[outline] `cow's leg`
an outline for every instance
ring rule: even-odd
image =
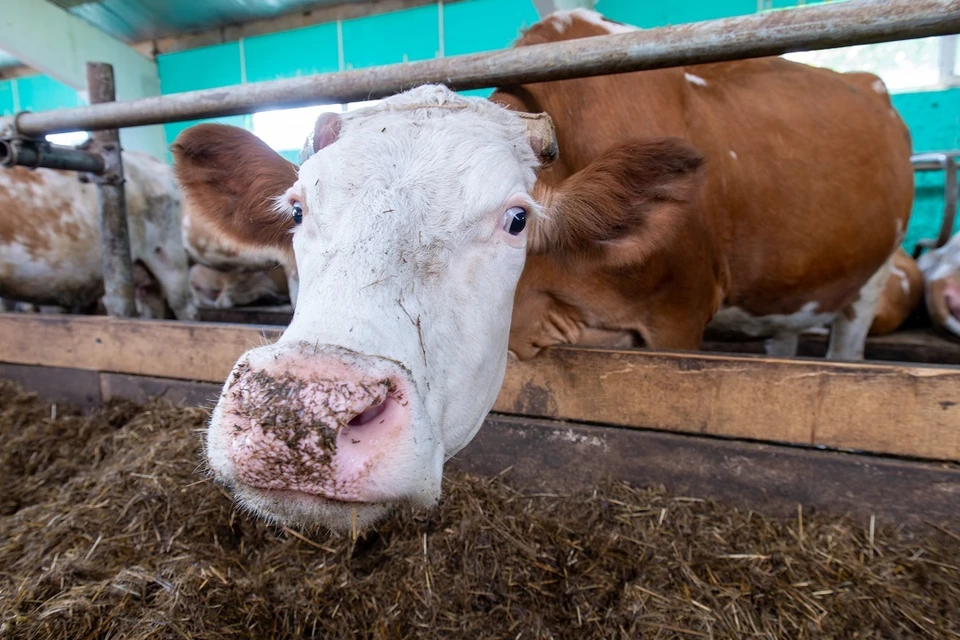
[[[831,326],[829,345],[826,358],[838,360],[863,360],[866,338],[873,321],[878,306],[889,277],[892,260],[892,255],[883,265],[867,282],[861,289],[858,298],[836,317]]]
[[[794,332],[784,331],[764,341],[764,348],[767,355],[775,357],[791,357],[796,356],[798,348],[799,338],[799,332]]]

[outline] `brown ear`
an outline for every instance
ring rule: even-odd
[[[189,207],[191,215],[207,221],[237,247],[274,247],[286,252],[292,252],[291,229],[295,226],[292,218],[275,212],[275,198],[284,194],[298,179],[297,167],[275,152],[253,134],[241,128],[217,124],[200,124],[184,130],[172,145],[176,177],[184,193],[184,206]]]
[[[550,252],[561,258],[619,259],[616,255],[627,252],[638,258],[637,251],[648,253],[665,242],[684,221],[688,210],[699,205],[704,159],[691,144],[679,138],[663,138],[622,143],[612,147],[592,163],[566,180],[557,188],[537,186],[546,193],[537,194],[546,205],[545,216],[535,221],[528,246],[533,253]]]

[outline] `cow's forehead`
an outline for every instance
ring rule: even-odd
[[[459,170],[471,166],[471,155],[480,150],[512,156],[513,165],[531,170],[539,164],[526,138],[526,125],[520,115],[484,99],[462,96],[439,85],[426,85],[386,99],[377,105],[342,115],[339,135],[336,143],[320,153],[324,155],[336,155],[339,163],[363,165],[365,155],[394,156],[404,159],[424,154],[446,155],[443,160],[455,164],[450,169]],[[301,162],[305,165],[310,161],[313,142],[311,133],[301,154]]]

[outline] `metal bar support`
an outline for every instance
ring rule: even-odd
[[[45,168],[75,171],[98,174],[102,173],[105,167],[104,160],[100,155],[64,146],[54,145],[44,140],[14,138],[12,139],[0,139],[0,166],[6,167],[21,166],[32,168]]]
[[[250,113],[263,109],[376,99],[426,83],[443,83],[458,90],[565,79],[776,55],[792,52],[960,33],[960,0],[851,0],[782,11],[508,49],[500,51],[204,90],[129,101],[19,115],[17,125],[20,134],[35,136],[57,132],[128,127]]]
[[[124,176],[120,142],[118,129],[97,130],[93,135],[92,148],[102,156],[105,166],[103,173],[92,180],[97,183],[103,251],[103,263],[105,294],[103,300],[108,314],[112,316],[135,317],[136,313],[124,186]],[[115,101],[115,87],[113,67],[108,63],[89,62],[86,66],[87,81],[90,104],[98,105]]]
[[[957,159],[960,154],[957,150],[952,152],[938,152],[918,154],[911,159],[915,171],[935,171],[942,170],[944,174],[944,198],[945,202],[941,225],[937,238],[926,238],[917,241],[914,250],[914,258],[918,258],[923,249],[937,249],[945,245],[951,238],[956,218],[960,196],[960,184],[958,184],[958,164]]]

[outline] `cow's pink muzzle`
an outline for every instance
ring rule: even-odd
[[[209,440],[224,448],[232,481],[263,492],[291,492],[344,502],[382,502],[394,499],[390,456],[409,447],[411,423],[409,403],[411,384],[405,371],[391,361],[363,356],[344,350],[299,343],[268,348],[265,354],[255,350],[237,364],[225,388],[216,417],[210,428],[219,431]]]

